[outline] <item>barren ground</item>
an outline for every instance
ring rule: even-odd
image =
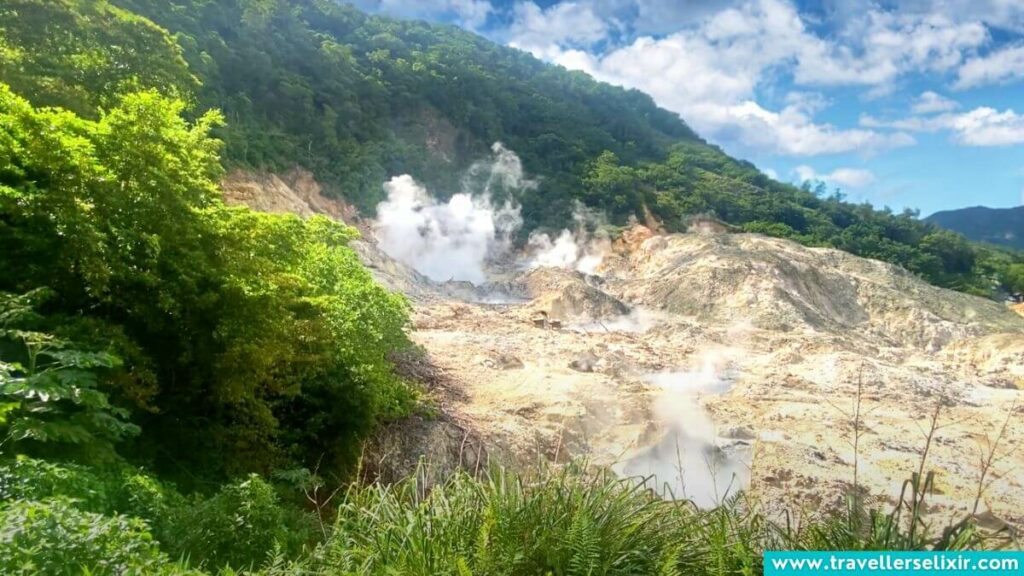
[[[426,353],[405,367],[423,380],[440,413],[398,424],[377,439],[372,453],[383,476],[405,472],[423,455],[441,469],[463,466],[480,467],[482,459],[521,467],[580,458],[629,476],[654,474],[675,493],[708,505],[741,487],[768,509],[814,512],[838,506],[855,480],[872,501],[894,503],[904,482],[920,465],[924,448],[929,446],[923,470],[937,473],[931,504],[940,519],[977,510],[988,525],[1024,528],[1024,320],[1001,304],[930,286],[897,267],[831,250],[806,248],[786,241],[742,234],[694,234],[657,236],[639,226],[629,231],[595,277],[561,269],[495,269],[492,285],[435,284],[383,255],[368,241],[355,247],[383,284],[408,294],[414,305],[412,338]],[[995,454],[979,499],[981,460]],[[938,428],[927,443],[931,417],[937,412]],[[562,326],[538,322],[542,311]],[[859,388],[860,426],[853,415]]]

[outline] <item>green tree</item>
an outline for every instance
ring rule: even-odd
[[[179,46],[169,34],[145,18],[114,6],[104,0],[6,0],[0,7],[0,80],[41,106],[60,106],[84,115],[94,116],[98,108],[114,105],[118,94],[128,90],[155,88],[166,94],[187,97],[198,87],[198,82],[190,73]]]
[[[1008,266],[1003,273],[1002,282],[1012,293],[1024,294],[1024,263],[1016,263]]]
[[[109,458],[113,455],[113,443],[138,433],[138,427],[126,421],[129,411],[111,405],[105,393],[100,390],[100,380],[106,371],[118,367],[121,361],[111,353],[81,350],[73,343],[30,328],[41,319],[32,309],[35,292],[22,296],[0,293],[0,424],[1,446],[19,451],[29,450],[55,453],[53,444],[74,445],[76,453]]]
[[[217,188],[219,143],[208,135],[220,117],[210,111],[191,123],[182,118],[183,103],[149,91],[125,95],[119,104],[93,122],[64,111],[37,110],[5,88],[0,90],[0,247],[0,267],[18,272],[0,277],[0,290],[19,292],[45,287],[54,293],[47,314],[86,315],[103,330],[80,329],[99,342],[99,332],[124,336],[107,341],[129,363],[116,391],[121,401],[145,399],[130,405],[143,432],[125,451],[171,473],[184,465],[219,478],[252,471],[267,472],[280,465],[324,463],[325,472],[342,473],[356,460],[359,440],[381,419],[404,413],[413,401],[410,389],[393,374],[387,353],[405,345],[406,303],[378,286],[346,245],[355,231],[320,217],[305,221],[295,216],[262,214],[223,205]]]

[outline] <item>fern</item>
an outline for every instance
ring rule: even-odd
[[[568,564],[568,576],[590,576],[598,570],[601,558],[600,540],[592,520],[584,513],[578,510],[574,516],[567,538],[567,547],[571,555]]]

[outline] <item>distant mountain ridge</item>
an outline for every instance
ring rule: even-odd
[[[992,208],[981,206],[976,206],[957,210],[941,211],[926,218],[927,221],[939,226],[962,234],[971,240],[1021,249],[1024,249],[1024,206],[1009,208]]]

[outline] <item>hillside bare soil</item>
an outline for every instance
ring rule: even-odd
[[[518,466],[580,458],[628,476],[643,476],[658,490],[708,506],[742,488],[768,508],[815,511],[840,505],[856,476],[859,487],[877,503],[895,501],[904,480],[918,469],[932,416],[938,411],[938,429],[928,449],[925,470],[937,470],[936,494],[930,499],[938,513],[960,514],[977,508],[993,524],[1024,525],[1024,320],[1001,304],[935,287],[892,265],[757,235],[718,233],[659,235],[637,226],[618,241],[595,275],[554,268],[495,267],[489,286],[431,282],[378,251],[368,239],[355,248],[382,282],[409,295],[414,304],[412,338],[426,354],[417,361],[440,411],[440,417],[397,425],[378,439],[376,455],[382,468],[407,469],[424,453],[440,467],[481,466],[481,458]],[[989,484],[978,499],[980,462],[994,449]],[[852,414],[861,399],[859,427]]]

